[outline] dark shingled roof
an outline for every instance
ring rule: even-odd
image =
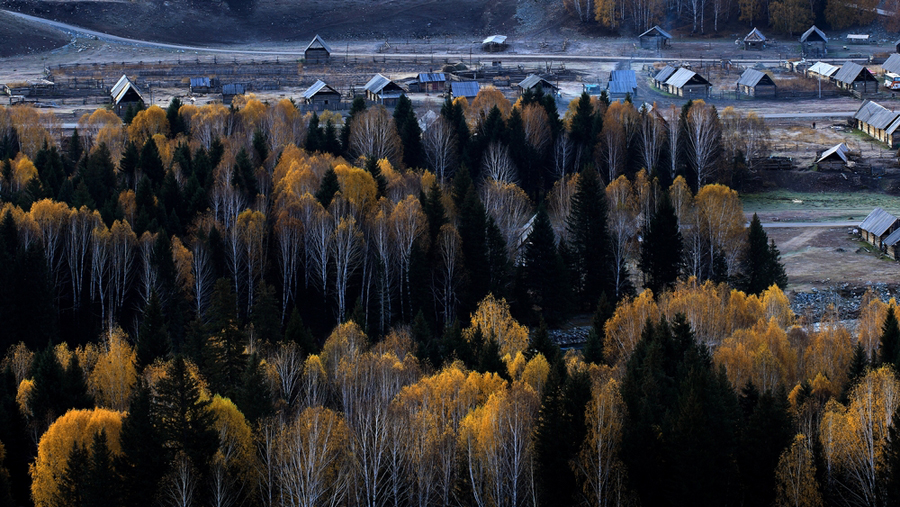
[[[475,97],[478,93],[480,89],[480,84],[476,81],[466,81],[464,82],[451,82],[451,93],[453,97]]]
[[[680,88],[692,81],[697,82],[694,84],[704,84],[709,85],[708,81],[700,75],[690,70],[683,68],[679,68],[665,83],[666,85],[673,86]]]
[[[637,88],[637,84],[636,75],[634,70],[613,70],[611,72],[609,82],[624,82],[628,86],[632,88]]]
[[[332,50],[328,44],[317,34],[311,42],[310,42],[306,48],[306,50],[313,49],[322,48],[326,50],[329,54],[332,53]]]
[[[894,246],[900,243],[900,229],[897,229],[890,234],[884,239],[882,243],[886,246]]]
[[[880,207],[876,207],[858,227],[862,230],[867,231],[879,237],[883,235],[898,219],[897,217],[887,212]]]
[[[445,73],[419,73],[417,77],[418,82],[422,83],[431,82],[443,82],[447,81]]]
[[[223,86],[222,91],[223,95],[243,95],[245,92],[245,86],[242,84],[228,84]]]
[[[870,100],[865,100],[853,116],[853,118],[861,122],[866,123],[878,129],[888,130],[890,133],[897,128],[897,124],[900,119],[900,113],[892,111]]]
[[[668,65],[662,69],[654,78],[654,81],[665,82],[676,72],[677,68]]]

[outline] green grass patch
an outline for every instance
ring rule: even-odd
[[[882,207],[887,211],[895,214],[900,213],[900,197],[870,192],[797,192],[786,190],[777,190],[768,192],[741,195],[745,213],[764,213],[798,211],[812,211],[821,212],[821,216],[808,220],[816,222],[816,218],[825,219],[861,220],[876,207]]]

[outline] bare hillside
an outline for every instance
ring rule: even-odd
[[[558,9],[549,8],[553,3],[549,0],[458,0],[451,2],[440,0],[302,0],[295,2],[284,0],[231,0],[224,2],[145,1],[5,0],[1,4],[7,9],[52,19],[116,35],[139,39],[200,45],[209,44],[237,44],[249,42],[302,42],[310,40],[315,33],[332,40],[363,39],[387,39],[453,36],[470,36],[475,38],[494,33],[514,34],[521,29],[529,32],[554,25],[559,14]]]
[[[14,17],[8,14],[0,12],[0,41],[4,41],[0,46],[0,57],[5,57],[20,54],[37,53],[61,47],[69,42],[67,35],[60,31]]]

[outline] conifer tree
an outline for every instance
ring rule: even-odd
[[[259,420],[272,414],[273,410],[273,396],[269,386],[264,367],[261,363],[261,358],[254,352],[248,356],[246,369],[243,374],[241,386],[235,401],[240,411],[252,426]]]
[[[313,354],[318,352],[318,346],[310,330],[305,325],[297,307],[295,306],[292,311],[285,330],[285,340],[297,344],[305,355]]]
[[[152,138],[148,138],[141,149],[139,161],[139,166],[144,176],[148,178],[155,188],[158,188],[163,182],[165,175],[165,169],[156,144]]]
[[[327,208],[330,204],[335,194],[340,191],[340,187],[337,176],[333,168],[329,168],[325,173],[321,181],[320,186],[315,195],[316,199],[321,203],[323,207]]]
[[[374,156],[368,156],[366,159],[365,170],[371,174],[375,181],[377,186],[377,193],[376,197],[380,197],[386,195],[387,185],[387,181],[382,173],[377,160]]]
[[[88,455],[88,464],[83,491],[83,497],[86,505],[103,505],[116,506],[120,505],[120,496],[119,479],[114,468],[112,452],[109,447],[106,432],[101,429],[93,438]]]
[[[144,311],[143,319],[139,328],[136,347],[138,363],[140,367],[149,365],[159,358],[164,358],[170,351],[167,324],[159,298],[155,289],[151,293],[150,298]]]
[[[900,358],[900,326],[893,307],[889,305],[888,310],[882,325],[882,331],[880,339],[879,365],[891,365],[896,367]]]
[[[312,153],[322,150],[322,145],[321,134],[319,124],[319,118],[316,112],[314,111],[311,116],[308,125],[306,138],[304,147],[307,152]]]
[[[663,196],[649,222],[643,231],[640,254],[640,268],[647,278],[646,285],[656,295],[660,295],[664,290],[673,289],[682,266],[683,239],[679,230],[677,217],[667,193],[663,193]]]
[[[615,294],[610,259],[610,242],[607,223],[607,204],[604,190],[600,186],[599,176],[592,168],[582,172],[578,180],[575,194],[572,199],[572,208],[566,224],[570,235],[569,247],[571,248],[574,264],[571,268],[574,272],[577,295],[583,308],[591,309],[595,307],[602,293]]]
[[[555,244],[554,234],[545,205],[541,204],[533,221],[531,232],[526,239],[524,256],[525,282],[529,298],[542,318],[550,325],[558,325],[563,322],[568,304],[564,290],[566,286],[565,279],[565,267]]]
[[[257,128],[254,132],[252,142],[255,166],[260,166],[264,164],[268,158],[269,152],[267,138],[266,134],[261,129]]]
[[[403,161],[407,168],[419,168],[425,165],[423,159],[424,150],[422,144],[422,132],[419,126],[417,118],[410,100],[405,94],[401,94],[393,114],[393,118],[403,147]]]
[[[166,454],[156,415],[150,390],[139,377],[126,417],[123,419],[119,437],[121,450],[121,454],[115,458],[115,468],[121,479],[121,494],[124,506],[154,506],[159,484],[166,471]]]
[[[780,261],[780,255],[773,241],[771,245],[758,217],[755,213],[748,229],[748,240],[747,247],[741,258],[740,267],[740,273],[737,286],[749,294],[759,294],[774,284],[782,288],[786,287],[787,279],[783,265]]]
[[[340,138],[341,148],[344,153],[348,152],[350,148],[350,132],[353,119],[359,114],[366,110],[365,98],[357,95],[352,102],[351,107],[345,120],[341,131]]]
[[[86,449],[74,441],[67,457],[64,471],[59,480],[57,493],[53,503],[55,507],[80,507],[87,506],[85,493],[87,473],[90,465],[89,455]]]

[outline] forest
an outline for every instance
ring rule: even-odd
[[[900,441],[892,418],[900,405],[900,336],[895,303],[867,294],[852,333],[829,311],[821,322],[793,313],[783,290],[787,281],[777,248],[754,215],[748,227],[737,190],[769,137],[760,118],[696,101],[666,110],[581,95],[560,118],[552,95],[525,93],[513,103],[489,87],[470,103],[460,98],[420,117],[404,97],[393,111],[357,100],[348,115],[303,113],[288,99],[269,105],[249,94],[229,106],[180,104],[127,111],[124,122],[105,108],[83,116],[73,134],[62,137],[56,118],[27,106],[0,108],[0,351],[0,504],[30,506],[246,506],[827,505],[892,505],[900,496]],[[575,321],[590,328],[584,347],[562,350],[551,336]]]

